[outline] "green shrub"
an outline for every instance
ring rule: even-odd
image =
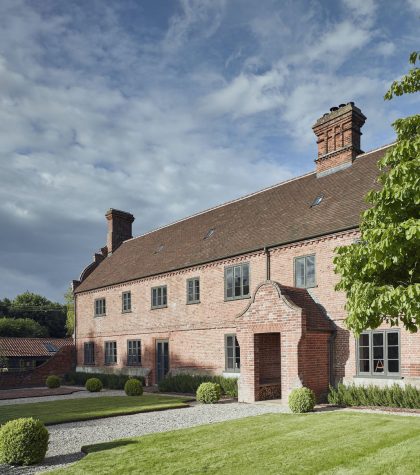
[[[49,433],[42,422],[33,418],[20,418],[5,423],[0,429],[0,463],[4,463],[16,465],[30,465],[39,463],[43,461],[48,447]]]
[[[60,379],[58,376],[54,375],[51,375],[46,378],[46,383],[47,387],[51,389],[60,387]]]
[[[195,394],[199,386],[204,382],[213,382],[219,384],[222,390],[222,393],[232,397],[238,397],[238,383],[237,378],[227,378],[220,376],[214,376],[199,374],[194,374],[196,375],[181,373],[183,374],[169,375],[158,384],[160,392],[171,392]]]
[[[65,378],[67,382],[77,385],[81,386],[85,386],[87,379],[94,377],[98,379],[102,382],[104,388],[111,389],[124,389],[125,384],[131,377],[128,375],[120,373],[118,374],[97,373],[75,372],[71,372],[66,374]],[[145,379],[139,375],[134,378],[137,379],[141,382],[144,387],[145,384]]]
[[[374,385],[364,386],[360,386],[339,384],[336,388],[330,386],[330,391],[328,397],[328,403],[343,407],[350,406],[371,406],[390,407],[411,408],[420,409],[420,390],[410,385],[403,387],[396,384],[382,388]]]
[[[310,389],[305,387],[294,389],[290,394],[288,401],[289,407],[293,413],[304,413],[308,412],[313,411],[316,401],[314,392]]]
[[[221,388],[219,384],[210,382],[203,382],[198,388],[196,394],[196,398],[199,402],[207,404],[211,404],[215,403],[220,399],[221,393]]]
[[[125,383],[124,390],[127,396],[141,396],[143,393],[143,388],[140,381],[137,379],[131,378]]]
[[[93,377],[95,378],[90,378],[86,381],[85,386],[86,389],[90,392],[99,392],[103,389],[103,385],[101,381],[97,378]]]

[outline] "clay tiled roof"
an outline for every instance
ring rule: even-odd
[[[73,340],[70,338],[61,339],[51,338],[24,338],[0,337],[0,355],[8,357],[38,357],[53,356],[56,351],[49,351],[47,348],[59,350],[65,346],[73,345]]]
[[[361,212],[367,208],[364,198],[367,192],[375,186],[378,173],[377,162],[386,152],[385,148],[360,155],[350,167],[325,176],[319,177],[312,173],[209,210],[136,238],[126,241],[111,255],[104,259],[92,273],[77,287],[76,293],[170,271],[261,249],[267,246],[280,245],[358,227]],[[324,197],[318,206],[310,207],[314,200],[320,193]],[[204,239],[210,229],[216,230],[210,238]]]

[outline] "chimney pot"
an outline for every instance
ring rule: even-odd
[[[345,107],[346,104],[343,103],[339,105],[339,108]]]
[[[335,106],[330,108],[330,112],[332,112],[338,110],[338,107]]]
[[[125,240],[132,238],[132,224],[135,218],[132,214],[111,208],[107,212],[105,215],[108,222],[107,247],[108,254],[112,254]]]

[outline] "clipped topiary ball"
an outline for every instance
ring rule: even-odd
[[[313,411],[316,401],[314,392],[310,389],[305,387],[295,389],[290,393],[288,401],[289,407],[293,413],[304,413],[308,412]]]
[[[220,385],[215,383],[209,382],[203,382],[198,388],[196,394],[196,400],[202,403],[208,404],[212,404],[217,402],[220,398],[221,394],[221,389]]]
[[[124,386],[124,390],[127,396],[141,396],[143,393],[143,388],[141,383],[138,379],[130,378],[132,379],[128,379]]]
[[[60,387],[60,379],[58,376],[54,375],[51,375],[47,377],[46,382],[47,387],[51,389]]]
[[[20,418],[5,423],[0,429],[0,463],[5,463],[15,465],[31,465],[39,463],[43,461],[48,447],[49,433],[42,422],[33,418]]]
[[[103,385],[100,379],[96,378],[88,378],[85,384],[85,388],[90,392],[99,392],[103,389]]]

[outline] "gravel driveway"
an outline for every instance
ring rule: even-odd
[[[213,405],[203,405],[194,403],[191,407],[155,412],[108,418],[49,426],[50,438],[49,450],[43,464],[35,467],[11,467],[4,465],[0,465],[0,474],[32,474],[60,467],[78,460],[84,455],[80,452],[81,446],[94,443],[111,441],[119,438],[136,436],[196,426],[203,424],[219,422],[262,414],[288,411],[282,406],[258,404],[247,404],[230,402]]]

